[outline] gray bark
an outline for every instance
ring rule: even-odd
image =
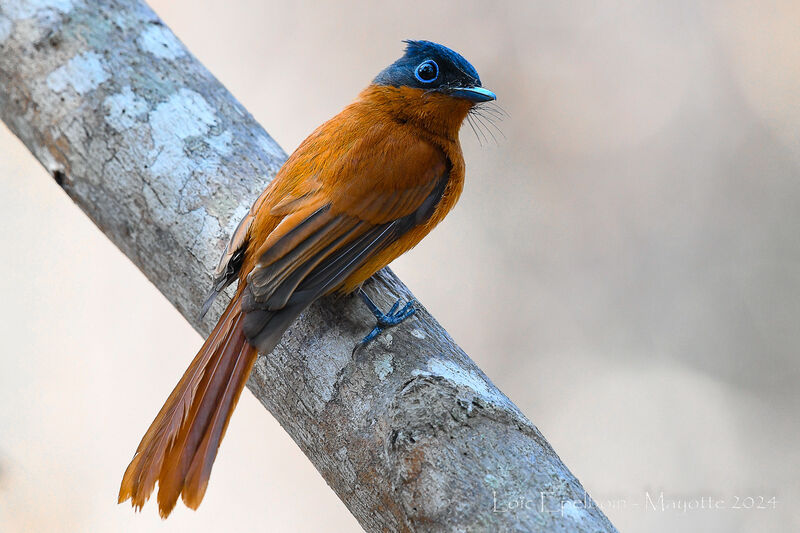
[[[135,0],[84,2],[77,0],[0,0],[0,117],[26,145],[68,195],[141,270],[201,334],[206,335],[228,299],[222,297],[203,322],[196,318],[211,279],[210,274],[232,229],[284,160],[285,153],[211,74],[184,47],[147,6]],[[425,310],[352,356],[353,344],[370,329],[374,320],[355,297],[337,297],[318,302],[298,319],[272,354],[260,356],[248,386],[289,433],[367,531],[613,531],[613,527],[534,426],[506,396],[500,392]],[[387,269],[367,284],[365,289],[382,306],[412,293]],[[141,425],[155,413],[142,413]]]

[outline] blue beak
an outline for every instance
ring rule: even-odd
[[[496,100],[496,96],[493,92],[481,87],[465,87],[463,88],[454,88],[449,90],[448,93],[452,96],[469,100],[478,103]]]

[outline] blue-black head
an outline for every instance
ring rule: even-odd
[[[408,87],[434,91],[475,102],[484,102],[496,99],[496,94],[482,87],[480,78],[474,67],[462,56],[449,48],[433,42],[408,40],[404,55],[380,73],[374,80],[373,84],[400,87]]]

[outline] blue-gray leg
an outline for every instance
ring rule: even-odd
[[[388,328],[399,324],[416,312],[414,305],[414,300],[409,301],[400,309],[401,300],[396,301],[387,313],[383,313],[362,289],[359,289],[359,295],[377,320],[377,323],[371,332],[360,341],[359,345],[366,345]]]

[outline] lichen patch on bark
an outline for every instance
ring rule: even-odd
[[[177,38],[169,29],[162,25],[158,24],[154,24],[149,26],[142,32],[137,40],[138,45],[142,50],[160,58],[171,59],[175,59],[186,55],[186,51]]]
[[[109,79],[110,75],[101,56],[97,52],[89,51],[76,56],[64,65],[57,68],[47,77],[46,82],[49,88],[55,92],[60,93],[70,86],[80,95],[97,88],[102,83]]]

